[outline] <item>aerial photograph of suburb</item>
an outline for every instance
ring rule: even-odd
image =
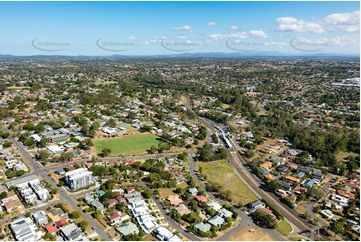
[[[0,1],[0,241],[360,241],[360,1],[180,1]]]

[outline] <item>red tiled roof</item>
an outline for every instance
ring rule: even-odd
[[[112,221],[120,217],[120,213],[118,211],[114,211],[110,213],[109,218],[111,221]]]
[[[275,180],[275,179],[271,174],[267,174],[263,176],[265,177],[265,178],[269,180]]]
[[[360,185],[359,184],[355,184],[348,182],[344,182],[344,185],[346,185],[352,188],[360,188]]]
[[[119,202],[126,202],[125,198],[121,196],[119,196],[115,199]]]
[[[272,210],[269,209],[265,207],[258,210],[262,212],[265,214],[269,215],[273,213]]]
[[[271,162],[265,162],[259,166],[262,167],[266,169],[270,169],[272,167],[273,163]]]
[[[49,225],[46,225],[45,229],[46,229],[48,233],[52,234],[56,232],[56,230],[52,224],[47,224]]]
[[[207,200],[207,198],[201,195],[199,196],[197,196],[195,197],[197,201],[202,202],[206,202]]]
[[[133,160],[126,160],[124,163],[131,166],[136,162]]]
[[[54,223],[56,227],[57,226],[58,228],[61,227],[66,224],[67,220],[64,218],[59,220]]]
[[[339,190],[341,189],[337,190],[337,194],[342,196],[347,197],[353,200],[356,198],[355,194],[347,192],[343,190]]]
[[[289,180],[293,182],[298,182],[296,183],[300,182],[300,179],[296,178],[292,176],[285,176],[285,179]]]
[[[108,203],[109,206],[114,206],[119,202],[115,199],[109,199],[107,203]]]

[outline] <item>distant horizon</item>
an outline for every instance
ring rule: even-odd
[[[174,55],[182,53],[238,53],[244,55],[252,55],[257,52],[279,52],[283,55],[308,55],[314,53],[333,55],[360,55],[360,2],[334,2],[218,2],[209,2],[0,2],[0,8],[2,36],[0,38],[0,54],[20,56],[49,55],[82,56],[110,56],[114,54],[137,56]]]
[[[25,57],[23,58],[32,57],[56,57],[87,58],[116,58],[149,57],[161,57],[184,58],[196,58],[200,57],[215,58],[242,58],[265,57],[324,57],[356,57],[360,58],[360,54],[349,54],[335,53],[337,54],[329,53],[308,53],[304,54],[300,53],[281,53],[265,52],[255,52],[251,55],[252,54],[242,54],[234,52],[228,52],[230,53],[222,52],[200,52],[198,53],[190,53],[168,54],[133,54],[123,55],[119,54],[99,55],[77,55],[55,54],[45,54],[23,55],[0,54],[0,58],[5,57]]]

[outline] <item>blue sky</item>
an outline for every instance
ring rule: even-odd
[[[359,54],[359,17],[359,2],[0,2],[1,29],[0,42],[0,54],[26,55],[43,54],[78,55],[111,55],[115,54],[132,55],[171,54],[186,52],[234,52],[273,51],[299,54],[312,52],[327,53]]]

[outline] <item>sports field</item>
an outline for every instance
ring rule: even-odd
[[[143,152],[147,151],[153,145],[158,148],[158,143],[161,142],[157,140],[157,136],[150,134],[143,134],[141,135],[124,137],[120,138],[105,139],[99,140],[93,140],[94,146],[98,154],[102,152],[103,148],[110,148],[112,151],[110,156],[113,156]]]

